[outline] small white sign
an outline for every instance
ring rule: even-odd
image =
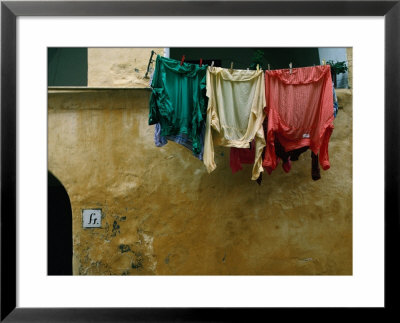
[[[82,210],[82,214],[83,220],[82,218],[83,227],[86,228],[96,228],[101,227],[101,209],[86,209]]]

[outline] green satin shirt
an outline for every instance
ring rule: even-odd
[[[149,125],[160,123],[161,127],[161,136],[173,136],[180,135],[187,136],[192,142],[192,149],[194,154],[199,154],[202,149],[202,142],[201,137],[202,131],[206,118],[207,103],[206,90],[206,75],[207,65],[200,66],[196,64],[184,63],[181,66],[179,61],[157,55],[156,64],[152,82],[152,93],[150,98]]]

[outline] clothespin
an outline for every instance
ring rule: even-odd
[[[292,62],[290,62],[289,65],[290,74],[292,74]]]
[[[211,66],[212,67],[214,67],[214,61],[212,61]]]
[[[326,62],[324,58],[322,61],[322,65],[326,65]]]
[[[180,65],[182,66],[185,59],[185,55],[182,55],[182,57]]]
[[[152,59],[154,54],[156,54],[153,49],[151,52],[151,54],[148,64],[145,76],[144,77],[144,78],[148,78],[148,74],[150,70],[150,66],[153,61]]]
[[[230,69],[232,73],[233,70],[233,62],[231,62],[231,66]]]
[[[257,71],[259,71],[259,65],[258,63],[256,69],[257,67]]]
[[[199,65],[201,68],[202,64],[202,58],[200,58],[200,62]]]
[[[270,64],[268,64],[268,71],[270,71]]]

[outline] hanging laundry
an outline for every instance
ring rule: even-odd
[[[275,138],[275,148],[277,156],[277,163],[279,163],[279,159],[282,159],[283,163],[282,166],[285,172],[289,172],[291,168],[291,161],[297,161],[300,155],[310,148],[307,146],[301,148],[286,152],[280,142]],[[321,179],[318,157],[319,156],[311,152],[311,165],[312,163],[311,172],[311,176],[314,181]],[[338,103],[333,81],[332,83],[333,99],[333,112],[335,119],[338,111]],[[267,123],[267,117],[264,122],[264,133],[267,133],[267,127],[265,126]],[[267,167],[267,172],[271,173],[271,169]]]
[[[206,75],[207,65],[200,66],[196,64],[182,63],[179,61],[157,55],[156,64],[154,73],[151,85],[152,91],[150,99],[149,120],[149,125],[156,124],[155,131],[155,142],[157,146],[163,146],[169,140],[174,141],[192,150],[193,155],[201,160],[204,147],[204,132],[207,105],[206,88]]]
[[[338,102],[335,89],[334,86],[334,82],[332,82],[333,94],[333,101],[334,117],[336,118],[338,111]]]
[[[320,66],[286,69],[265,71],[265,80],[267,103],[266,112],[268,117],[267,144],[263,165],[269,173],[277,167],[277,154],[276,139],[280,143],[285,152],[301,149],[310,148],[314,154],[313,159],[313,166],[317,158],[325,171],[330,168],[328,149],[329,139],[334,128],[333,123],[334,116],[332,112],[333,92],[329,65]],[[313,179],[317,177],[313,170]]]
[[[207,91],[208,103],[203,160],[208,172],[212,172],[216,167],[214,159],[214,145],[242,148],[249,148],[251,143],[255,138],[255,160],[252,172],[252,180],[257,180],[260,174],[263,170],[262,165],[262,150],[265,145],[264,132],[262,128],[262,123],[265,116],[264,108],[266,104],[265,97],[264,79],[262,70],[236,70],[217,67],[209,67],[207,70]]]
[[[254,141],[250,144],[250,148],[239,148],[231,147],[230,152],[230,167],[231,169],[233,174],[241,170],[242,170],[242,164],[254,164],[255,160],[255,141],[253,140]]]
[[[192,151],[193,146],[191,140],[188,135],[184,134],[164,136],[161,136],[161,124],[157,123],[155,126],[154,140],[157,147],[161,147],[167,144],[169,140],[170,141],[173,141],[183,146]],[[197,154],[193,152],[193,155],[197,158],[202,161],[203,160],[204,144],[205,126],[205,122],[202,122],[202,127],[200,136],[200,140],[201,152]]]
[[[282,165],[283,169],[287,174],[291,169],[291,161],[297,161],[300,155],[308,150],[310,146],[306,146],[286,152],[284,148],[276,138],[275,141],[275,149],[276,153],[277,163],[278,164],[281,158],[283,163]],[[311,171],[312,179],[317,180],[321,178],[320,174],[320,170],[318,162],[318,156],[311,151],[311,165],[312,163]],[[271,168],[265,168],[269,174],[273,173]]]
[[[300,148],[289,151],[285,151],[284,147],[282,146],[276,137],[274,143],[275,146],[276,160],[277,165],[281,159],[282,161],[282,167],[285,172],[288,173],[291,171],[292,161],[297,161],[300,155],[309,149],[309,146],[305,146]],[[312,180],[316,180],[320,179],[320,172],[318,164],[318,156],[311,152],[312,162]],[[267,133],[268,125],[268,118],[266,117],[263,124],[264,133]],[[272,174],[272,169],[267,167],[266,169],[269,174]],[[265,156],[265,148],[264,150],[264,158]]]
[[[250,144],[250,148],[242,148],[230,147],[230,167],[233,174],[241,170],[242,170],[242,164],[254,164],[255,160],[255,139]],[[256,181],[260,186],[262,181],[262,174],[261,172]],[[265,134],[265,130],[266,122],[266,117],[263,122],[263,130]],[[265,146],[264,146],[261,159],[263,159],[265,151]]]
[[[230,147],[230,166],[233,174],[238,171],[242,170],[242,164],[254,164],[255,158],[255,152],[254,139],[249,148],[240,148]],[[296,153],[300,154],[301,152],[294,151],[286,153],[283,148],[278,141],[274,142],[279,149],[276,150],[277,160],[277,164],[281,158],[283,162],[282,167],[285,172],[289,172],[291,168],[290,156],[298,159],[298,155]],[[263,124],[264,135],[267,131],[267,125],[268,123],[267,118],[265,118]],[[265,146],[263,150],[262,158],[264,158],[265,150]]]
[[[254,164],[255,160],[255,141],[253,140],[254,141],[250,144],[250,148],[239,148],[231,147],[230,150],[230,166],[233,174],[241,170],[242,170],[242,164]],[[260,173],[259,176],[256,181],[260,185],[261,185],[262,179],[262,173]]]
[[[318,155],[317,155],[313,152],[311,152],[312,165],[312,169],[311,173],[313,181],[318,180],[321,178],[319,164],[319,160]],[[338,111],[338,102],[335,89],[334,86],[334,82],[332,82],[333,102],[333,112],[334,118],[336,118]]]

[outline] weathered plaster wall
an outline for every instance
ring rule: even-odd
[[[140,88],[149,87],[149,79],[144,78],[152,50],[161,55],[164,55],[164,48],[88,48],[88,87],[129,87]],[[155,54],[152,59],[155,60],[156,56]]]
[[[269,177],[266,173],[261,186],[250,180],[251,165],[245,166],[241,172],[232,175],[229,166],[229,148],[216,147],[217,168],[212,174],[207,173],[203,164],[185,148],[172,142],[159,149],[153,143],[154,127],[147,124],[149,90],[122,90],[67,92],[50,92],[48,103],[48,168],[64,185],[71,199],[73,219],[74,263],[73,273],[77,275],[266,275],[351,275],[352,271],[352,100],[351,90],[337,90],[341,107],[330,144],[331,170],[321,171],[322,179],[315,182],[311,180],[311,160],[309,152],[302,155],[299,161],[293,163],[291,173],[285,174],[280,166]],[[85,208],[101,208],[104,216],[102,228],[82,229],[81,211]]]
[[[349,88],[353,89],[352,88],[353,84],[353,52],[352,47],[348,47],[350,48],[346,48],[347,59],[348,71],[348,78]]]

